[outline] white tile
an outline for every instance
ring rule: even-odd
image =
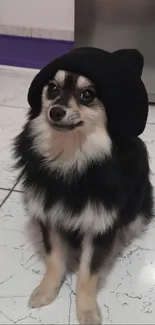
[[[6,197],[8,195],[9,191],[4,190],[0,189],[0,205]]]
[[[21,201],[21,194],[14,192],[3,206],[0,212],[0,260],[4,261],[3,265],[0,269],[0,319],[10,319],[14,322],[21,324],[68,324],[70,300],[70,289],[65,283],[63,286],[55,302],[49,306],[41,309],[30,310],[27,305],[29,296],[34,287],[38,285],[44,271],[44,266],[40,233],[38,228],[29,223],[29,219],[26,212],[23,207]]]
[[[152,123],[150,124],[154,123],[155,125],[155,105],[150,105],[149,110],[148,123]]]
[[[14,106],[19,107],[27,108],[28,106],[27,99],[27,95],[28,89],[32,80],[36,74],[38,70],[34,70],[21,68],[15,68],[13,69],[9,67],[6,67],[0,66],[0,105]]]
[[[155,196],[155,107],[151,108],[150,107],[148,122],[144,131],[144,132],[141,137],[145,143],[146,143],[149,155],[150,166],[151,172],[151,180],[152,184],[154,187],[154,198]]]
[[[11,188],[15,180],[18,173],[12,169],[14,162],[12,158],[12,154],[11,149],[12,139],[18,134],[22,126],[26,119],[27,107],[28,107],[27,98],[27,93],[30,83],[34,76],[37,72],[37,70],[25,69],[19,68],[5,67],[1,66],[0,69],[0,159],[0,168],[1,172],[0,183],[0,187]]]
[[[0,183],[0,187],[7,188],[11,188],[15,180],[18,173],[12,169],[14,162],[12,158],[12,141],[15,136],[20,132],[22,126],[26,120],[26,115],[28,106],[27,99],[27,92],[31,82],[33,78],[36,74],[38,70],[0,66],[0,168],[1,172]]]
[[[20,131],[25,121],[25,118],[26,110],[17,108],[11,107],[0,106],[0,168],[1,172],[0,181],[0,187],[5,188],[10,188],[12,187],[16,177],[18,173],[17,171],[13,170],[13,167],[14,161],[12,157],[12,142],[14,138]]]
[[[0,312],[0,324],[8,324],[6,325],[10,324],[14,324],[14,322],[9,318],[1,311]]]

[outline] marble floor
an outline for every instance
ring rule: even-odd
[[[27,90],[32,79],[36,72],[32,70],[20,69],[5,67],[0,67],[0,177],[0,277],[0,324],[77,324],[75,305],[75,291],[76,275],[68,276],[61,289],[56,301],[52,304],[41,309],[31,310],[28,307],[28,299],[32,290],[39,282],[44,271],[44,264],[40,252],[42,251],[41,238],[36,227],[30,226],[25,209],[22,204],[22,195],[19,184],[16,184],[16,173],[12,168],[13,162],[11,154],[11,143],[14,136],[18,134],[25,120],[25,116],[28,106],[26,100]],[[102,311],[104,324],[155,324],[155,221],[153,221],[142,237],[133,242],[118,259],[116,264],[108,278],[107,282],[99,294],[98,299]],[[152,173],[152,182],[155,187],[155,108],[150,108],[149,119],[143,138],[147,144],[150,156],[150,162]]]

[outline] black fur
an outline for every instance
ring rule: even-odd
[[[74,169],[70,172],[68,181],[61,175],[58,170],[49,171],[45,166],[44,162],[44,158],[34,151],[32,144],[32,139],[29,135],[29,127],[28,123],[20,135],[16,140],[15,149],[16,147],[16,156],[19,160],[18,167],[23,167],[23,182],[25,187],[33,185],[40,194],[43,190],[46,192],[44,206],[45,211],[57,202],[62,200],[68,209],[72,211],[73,217],[75,213],[80,213],[85,206],[89,199],[97,206],[101,203],[106,209],[110,211],[115,208],[119,210],[119,223],[126,224],[135,218],[139,214],[145,215],[148,219],[151,213],[151,187],[149,179],[149,169],[147,153],[144,143],[138,138],[132,139],[127,142],[115,145],[113,147],[112,157],[106,158],[99,162],[89,164],[83,173],[80,176]]]
[[[117,229],[129,224],[131,221],[135,220],[138,215],[141,215],[148,223],[152,215],[152,188],[149,179],[149,168],[147,151],[144,143],[138,137],[124,142],[113,144],[112,156],[99,162],[90,163],[82,174],[77,173],[76,169],[71,170],[67,178],[62,177],[58,170],[49,171],[44,162],[44,157],[35,152],[32,145],[33,140],[29,133],[29,122],[24,128],[23,132],[18,136],[15,142],[15,154],[18,159],[17,167],[22,167],[22,178],[25,189],[31,186],[36,189],[36,193],[45,193],[44,208],[45,212],[56,203],[61,201],[64,203],[67,210],[71,211],[72,218],[81,212],[90,200],[97,208],[102,204],[109,212],[114,209],[118,210],[118,217],[114,227],[105,234],[94,237],[92,244],[94,248],[94,252],[90,268],[92,272],[96,271],[102,263],[103,258],[106,253],[105,248],[110,249]],[[82,238],[78,231],[73,233],[67,232],[63,229],[58,230],[74,246],[80,245]],[[46,227],[42,226],[43,235],[46,252],[49,252],[51,248],[47,238],[47,224]]]
[[[52,247],[50,237],[50,233],[51,229],[49,224],[47,223],[49,222],[44,223],[40,222],[40,226],[42,234],[44,247],[45,249],[46,254],[50,254],[52,249]]]
[[[111,250],[113,246],[116,234],[117,227],[115,226],[106,233],[103,235],[94,236],[92,244],[93,248],[93,252],[90,265],[90,271],[91,273],[95,273],[103,266],[106,261],[106,259]]]

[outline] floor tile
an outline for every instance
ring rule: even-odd
[[[19,107],[27,108],[28,106],[27,99],[27,95],[28,89],[32,80],[36,74],[37,70],[26,69],[22,68],[15,68],[0,66],[0,104],[3,105]]]
[[[0,205],[1,205],[3,201],[6,197],[8,195],[9,191],[4,190],[0,189]]]
[[[20,131],[25,121],[26,110],[24,109],[14,108],[10,107],[0,106],[0,168],[1,172],[0,183],[0,187],[6,188],[10,188],[12,187],[16,177],[18,173],[13,169],[14,161],[12,157],[12,142],[14,138]]]
[[[38,71],[30,69],[19,68],[0,66],[0,170],[2,171],[0,179],[0,187],[11,188],[15,180],[18,173],[12,169],[14,162],[12,158],[12,146],[11,146],[13,138],[20,132],[22,126],[26,119],[26,115],[28,106],[27,99],[27,92],[31,82],[34,77]]]
[[[148,123],[155,124],[155,105],[150,105],[149,109],[148,122]]]
[[[141,137],[146,144],[147,146],[149,157],[150,166],[151,174],[151,180],[152,184],[154,187],[154,197],[155,195],[155,124],[152,123],[155,123],[150,121],[155,121],[155,106],[154,108],[150,110],[149,121],[149,123],[147,124],[145,129],[144,132]]]

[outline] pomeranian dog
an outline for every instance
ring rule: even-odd
[[[21,133],[15,140],[15,154],[18,159],[17,167],[21,169],[21,177],[23,181],[24,200],[30,214],[34,218],[39,222],[42,231],[45,254],[46,272],[40,284],[33,292],[30,297],[29,306],[33,308],[40,307],[51,303],[56,297],[67,271],[67,260],[70,246],[81,251],[77,277],[76,297],[77,305],[77,317],[80,324],[101,324],[101,313],[96,299],[101,271],[104,272],[104,266],[112,251],[118,235],[128,233],[136,234],[150,221],[152,213],[152,189],[149,178],[149,167],[147,151],[145,145],[139,137],[132,137],[124,141],[115,141],[108,131],[108,118],[104,104],[98,96],[96,85],[85,76],[62,70],[57,70],[52,78],[42,87],[41,96],[41,107],[37,114],[31,107],[28,120]]]

